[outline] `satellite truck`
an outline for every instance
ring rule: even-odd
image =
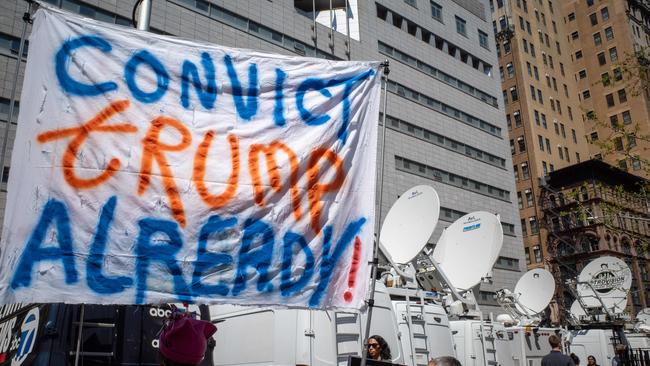
[[[632,280],[632,274],[630,269],[624,261],[618,258],[609,256],[604,256],[595,259],[586,265],[577,278],[567,281],[568,287],[576,298],[570,309],[571,329],[567,339],[569,350],[585,360],[590,354],[594,356],[600,365],[609,365],[614,357],[616,346],[621,344],[627,346],[623,359],[625,364],[632,365],[650,365],[650,338],[647,333],[650,329],[650,309],[643,309],[637,315],[635,324],[631,324],[629,314],[624,313]]]

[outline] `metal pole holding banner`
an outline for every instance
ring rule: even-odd
[[[140,5],[140,10],[138,15],[137,26],[137,30],[149,31],[149,29],[151,14],[152,0],[141,0]]]
[[[80,313],[80,318],[78,330],[78,335],[76,347],[75,357],[75,361],[74,366],[78,366],[79,364],[79,359],[81,347],[82,334],[83,330],[85,313],[85,304],[81,304]]]
[[[7,153],[9,134],[13,118],[16,101],[16,92],[20,68],[22,61],[26,40],[27,25],[32,22],[31,17],[32,4],[35,2],[31,0],[26,0],[28,4],[28,9],[23,15],[23,25],[21,33],[20,43],[17,57],[13,83],[12,86],[12,90],[10,96],[9,113],[2,140],[2,148],[0,158],[0,185],[5,179],[5,170],[6,166],[5,162]]]
[[[368,308],[365,333],[361,335],[365,337],[362,340],[363,347],[362,352],[362,357],[360,366],[366,366],[367,352],[366,340],[369,336],[374,302],[377,269],[378,265],[378,257],[380,234],[381,209],[383,201],[383,183],[385,154],[386,132],[387,91],[389,68],[389,61],[385,60],[381,65],[383,69],[384,79],[384,93],[382,123],[382,138],[380,171],[378,175],[379,183],[379,195],[378,199],[379,211],[376,215],[375,222],[376,239],[373,248],[373,259],[371,263],[371,289],[369,299],[367,300]]]

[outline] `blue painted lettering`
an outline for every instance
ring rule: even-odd
[[[268,276],[268,270],[271,264],[274,244],[274,233],[272,227],[260,220],[248,219],[244,225],[242,242],[239,253],[239,262],[234,285],[231,293],[236,296],[244,290],[249,276],[248,267],[253,267],[259,274],[257,285],[257,290],[260,292],[272,291],[273,287]],[[254,244],[259,244],[254,248]]]
[[[229,291],[228,285],[223,282],[212,285],[207,285],[202,283],[202,279],[212,275],[230,267],[233,263],[233,259],[230,255],[223,253],[215,253],[207,251],[207,245],[209,237],[214,234],[218,234],[233,227],[237,224],[236,218],[222,219],[218,215],[214,215],[209,218],[207,223],[201,229],[199,237],[198,249],[192,281],[192,290],[195,296],[217,294],[225,297]]]
[[[281,283],[280,288],[283,296],[291,296],[306,286],[313,275],[314,269],[314,256],[305,239],[302,235],[291,232],[287,232],[284,237],[283,253],[283,257],[281,269]],[[304,268],[301,277],[293,282],[291,281],[292,273],[292,261],[294,254],[293,249],[295,244],[297,244],[300,251],[304,252],[306,259]]]
[[[251,120],[256,114],[258,110],[259,85],[257,68],[256,64],[251,64],[249,67],[248,74],[249,86],[246,95],[246,99],[244,102],[244,91],[234,66],[232,59],[228,54],[224,58],[225,63],[232,88],[233,99],[239,116],[243,119],[247,121]]]
[[[189,109],[190,107],[189,97],[190,85],[194,87],[198,96],[202,106],[206,109],[212,109],[217,97],[217,89],[215,72],[215,68],[211,56],[206,52],[201,53],[201,63],[205,71],[206,83],[207,84],[204,90],[197,68],[194,64],[187,60],[184,61],[182,67],[181,94],[181,103],[184,108]]]
[[[152,54],[146,50],[140,50],[131,57],[125,66],[124,75],[127,85],[134,98],[143,103],[152,103],[160,100],[167,90],[169,85],[169,75],[162,63]],[[136,81],[137,69],[140,64],[148,65],[156,75],[157,88],[151,92],[145,92],[137,85]]]
[[[63,43],[55,56],[55,69],[56,75],[61,87],[64,91],[74,95],[87,96],[94,96],[118,89],[117,83],[112,82],[107,82],[92,84],[86,84],[73,79],[68,72],[68,66],[71,59],[73,51],[82,47],[94,47],[105,53],[111,52],[112,48],[109,42],[98,36],[81,36],[81,37],[69,40]]]

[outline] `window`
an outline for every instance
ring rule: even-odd
[[[553,2],[552,4],[551,0],[548,0],[548,4],[550,13],[552,14],[554,13]]]
[[[621,89],[616,93],[618,94],[619,102],[621,103],[625,103],[627,100],[626,92],[625,89]]]
[[[582,92],[582,98],[585,100],[590,98],[590,91],[587,89]]]
[[[511,47],[509,41],[508,42],[507,40],[503,42],[504,54],[509,54],[511,51]]]
[[[577,152],[575,153],[576,159],[576,160],[579,164],[581,161],[580,154]]]
[[[621,67],[616,67],[613,71],[614,80],[617,81],[621,81],[622,79],[622,72],[620,68]]]
[[[518,100],[518,95],[516,87],[511,87],[510,89],[511,99],[513,102]]]
[[[544,151],[544,138],[540,135],[538,135],[538,141],[539,147],[541,151]]]
[[[535,121],[538,126],[540,125],[540,119],[539,112],[536,110],[534,110],[534,115]]]
[[[594,4],[594,0],[586,0],[587,5],[588,7],[593,5]]]
[[[558,153],[561,160],[563,160],[564,159],[562,147],[558,146],[557,149],[558,147]]]
[[[593,132],[590,134],[590,138],[592,142],[594,141],[598,141],[599,137],[598,138],[598,134],[597,132]]]
[[[601,66],[606,64],[606,60],[605,53],[603,52],[601,52],[597,54],[597,58],[599,63]]]
[[[488,34],[480,30],[478,32],[479,38],[479,42],[482,47],[486,49],[489,49],[488,40]]]
[[[514,77],[515,71],[512,63],[508,63],[506,66],[507,74],[508,74],[508,78],[510,78]]]
[[[542,105],[543,103],[543,97],[542,92],[539,88],[538,90],[537,88],[538,100]]]
[[[526,39],[523,39],[522,42],[523,44],[523,48],[526,53],[528,53],[528,43]]]
[[[621,137],[616,137],[614,140],[614,146],[617,151],[623,151],[624,149],[623,142]]]
[[[515,121],[515,127],[517,127],[517,128],[522,126],[522,122],[521,115],[519,111],[515,111],[513,114]]]
[[[536,217],[534,216],[532,217],[530,217],[529,220],[531,232],[532,235],[535,235],[539,233],[539,228]],[[541,257],[540,260],[538,261],[541,261]],[[537,261],[537,258],[536,259]]]
[[[611,27],[606,27],[604,31],[607,40],[610,41],[614,39],[614,35],[613,30]]]
[[[637,156],[632,159],[632,166],[633,170],[640,170],[641,168],[641,162],[639,157]]]
[[[519,150],[519,152],[525,152],[526,150],[525,141],[523,136],[521,136],[517,138],[517,142]]]
[[[579,71],[578,75],[580,79],[583,79],[587,77],[587,73],[585,69]]]
[[[524,31],[525,31],[525,25],[524,18],[520,16],[519,17],[519,25],[521,30]]]
[[[535,89],[533,85],[528,86],[530,87],[531,96],[533,100],[536,100],[536,94]]]
[[[530,253],[526,247],[525,249],[525,254],[526,264],[529,265],[531,264],[531,258]]]
[[[541,113],[541,116],[542,124],[545,130],[546,128],[547,130],[547,124],[546,115],[543,113]]]
[[[417,0],[404,0],[404,2],[411,6],[415,8],[417,8]]]
[[[610,58],[611,62],[616,62],[618,59],[617,51],[616,47],[613,47],[609,49]]]
[[[571,162],[570,159],[570,155],[567,147],[564,147],[565,159],[566,157],[567,162]]]
[[[561,54],[561,49],[560,44],[557,40],[555,43],[556,43],[556,47],[558,54]]]
[[[431,6],[431,14],[433,18],[441,22],[442,22],[442,6],[432,1],[430,2]]]
[[[531,25],[529,21],[526,21],[527,34],[532,35],[532,30]]]
[[[561,134],[563,138],[566,138],[565,125],[561,123],[560,124]]]
[[[631,117],[629,109],[628,111],[626,111],[622,112],[622,119],[624,124],[626,124],[626,125],[631,123]]]
[[[594,26],[598,24],[598,20],[597,15],[596,13],[591,13],[589,17],[590,19],[591,25]]]
[[[608,9],[609,8],[605,7],[601,9],[601,15],[603,22],[607,21],[609,18],[609,14]]]
[[[458,33],[465,36],[467,35],[466,25],[466,21],[461,18],[457,16],[455,17],[456,21],[456,27],[457,33]]]
[[[628,143],[628,147],[631,148],[636,146],[636,139],[634,134],[629,134],[627,137]]]
[[[539,80],[539,72],[537,66],[533,66],[534,74],[535,79],[538,80]]]
[[[611,127],[615,130],[619,127],[618,121],[618,117],[617,115],[613,115],[611,116],[610,117],[610,123]],[[613,97],[612,98],[613,100]]]
[[[554,21],[552,21],[552,27],[555,34],[557,34],[558,33],[557,28],[556,22]]]
[[[511,118],[510,114],[506,114],[506,116],[507,126],[509,131],[512,130],[512,125]]]
[[[527,71],[530,77],[531,75],[532,77],[532,68],[530,62],[526,62],[527,66]]]
[[[527,207],[532,207],[533,205],[533,196],[532,191],[527,189],[525,192],[526,199],[527,205]]]
[[[593,36],[595,46],[600,46],[602,44],[602,40],[600,32],[596,32],[598,33],[594,33]]]
[[[627,164],[625,160],[626,159],[623,159],[618,161],[618,167],[622,170],[628,171],[627,170]]]
[[[542,161],[543,175],[546,176],[548,175],[548,167],[546,162],[544,161]]]
[[[524,208],[523,205],[523,201],[522,197],[521,192],[517,192],[518,205],[519,209],[523,209]]]
[[[571,33],[571,39],[574,40],[575,40],[579,38],[579,32],[577,31],[575,31]]]
[[[572,139],[574,143],[577,143],[577,138],[575,129],[572,129]]]
[[[563,76],[565,76],[565,72],[563,63],[559,63],[561,72],[562,77]]]
[[[601,81],[604,87],[605,86],[609,86],[611,82],[609,73],[608,72],[604,72],[606,73],[601,74]]]
[[[529,179],[530,175],[529,174],[529,170],[527,162],[525,162],[521,164],[522,171],[522,175],[523,179]]]
[[[530,46],[530,52],[532,57],[536,57],[535,47],[534,44],[533,45],[531,41]]]
[[[513,166],[513,172],[515,177],[515,181],[519,181],[519,173],[518,166],[514,165],[516,166]]]
[[[549,154],[552,154],[551,145],[550,146],[550,141],[547,137],[545,140],[546,143],[547,151]]]
[[[573,13],[568,14],[568,20],[570,21],[574,21],[576,18],[575,13],[571,12]]]
[[[554,122],[554,128],[556,135],[559,135],[560,134],[559,125],[557,122]]]
[[[612,93],[608,94],[607,93],[606,98],[607,106],[609,107],[613,107],[615,104],[614,97]]]
[[[583,56],[582,52],[583,51],[579,50],[575,52],[575,59],[578,60],[582,58]]]
[[[526,221],[525,219],[521,219],[522,236],[527,236],[527,226]]]

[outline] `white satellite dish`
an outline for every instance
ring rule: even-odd
[[[640,323],[643,323],[647,325],[650,325],[650,308],[644,308],[637,313],[636,317],[636,321]]]
[[[480,282],[483,277],[490,271],[500,251],[503,241],[503,233],[501,224],[497,216],[487,212],[479,211],[470,213],[457,220],[444,231],[434,250],[433,257],[452,285],[458,290],[468,290]]]
[[[587,314],[580,304],[576,299],[572,304],[570,310],[571,315],[576,319],[579,320],[582,316],[586,316]]]
[[[551,300],[555,291],[555,282],[551,273],[545,269],[532,269],[522,276],[515,286],[514,293],[517,298],[516,308],[522,315],[533,316],[542,312],[547,307]]]
[[[384,220],[380,234],[380,245],[384,254],[395,264],[405,264],[410,262],[423,248],[427,243],[433,232],[438,222],[440,207],[440,201],[437,193],[431,186],[421,185],[412,188],[405,192],[393,205]]]
[[[622,313],[625,309],[627,302],[627,295],[631,286],[632,280],[632,274],[627,264],[622,260],[615,257],[607,256],[603,256],[595,259],[585,266],[578,277],[577,292],[587,307],[602,307],[603,303],[612,313]],[[598,300],[599,296],[602,303]]]

